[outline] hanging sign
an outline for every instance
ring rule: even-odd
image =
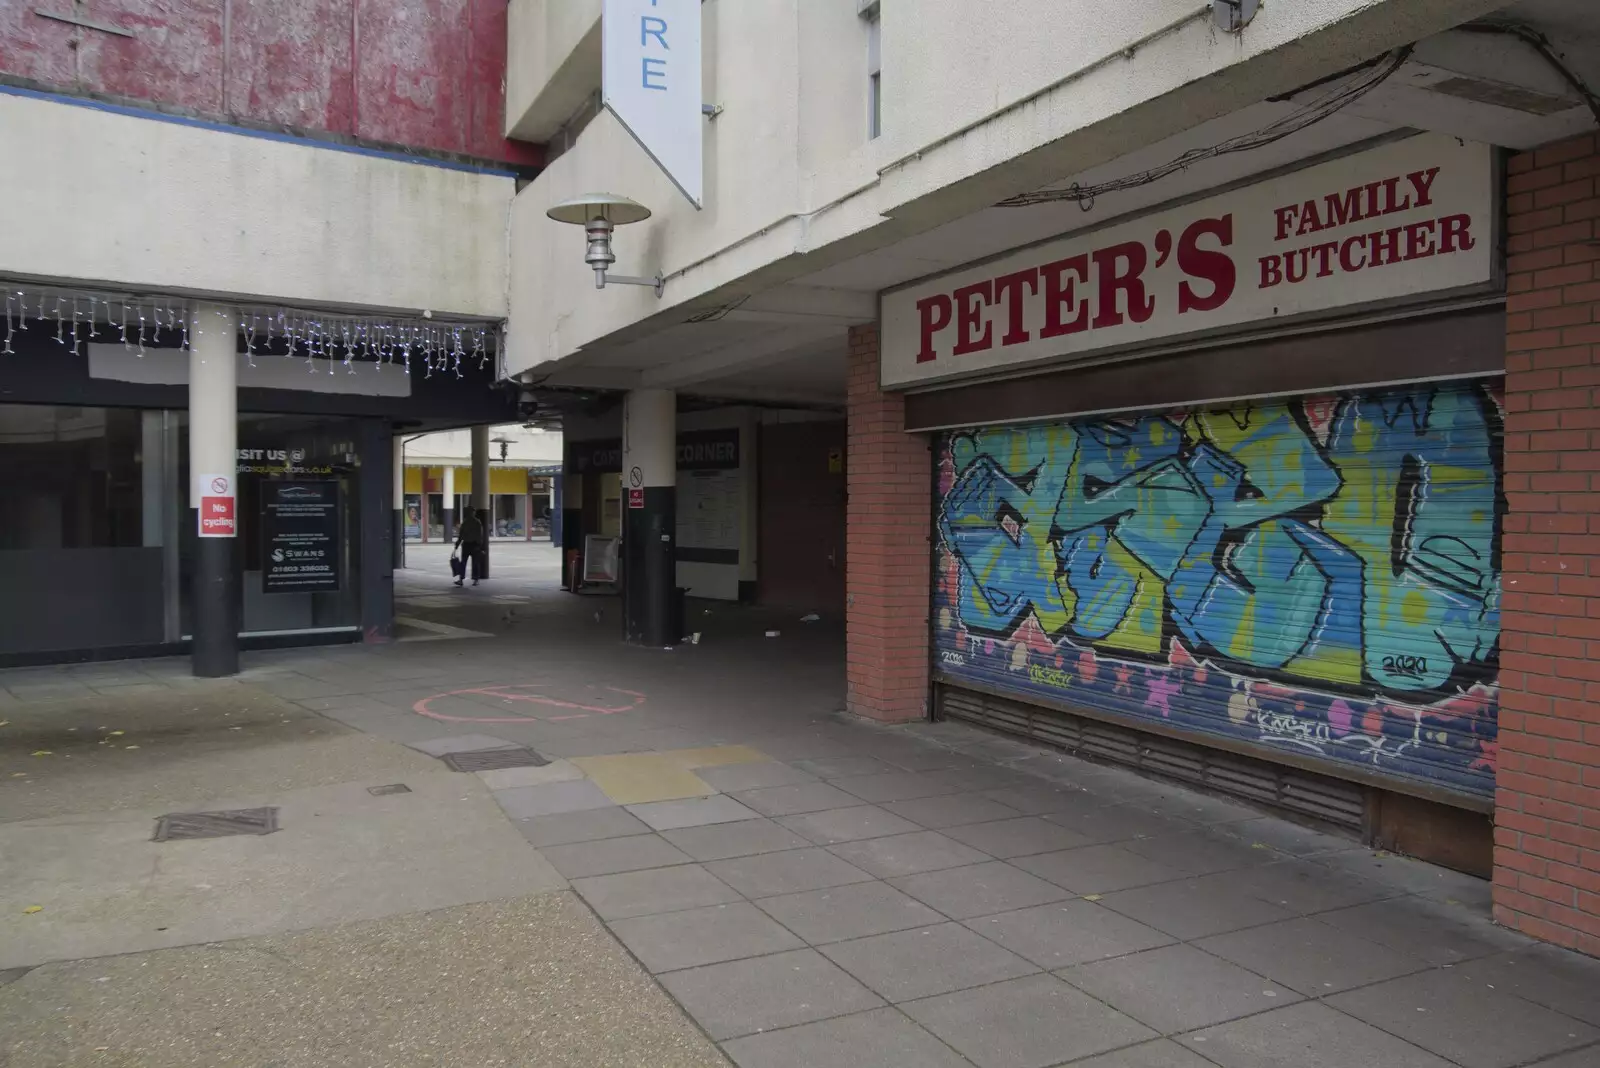
[[[702,206],[703,166],[703,139],[701,51],[701,0],[604,0],[602,15],[603,104],[697,209]]]
[[[234,481],[232,475],[216,474],[202,474],[197,477],[196,486],[198,521],[198,536],[212,538],[231,538],[236,536],[235,504],[236,498]]]
[[[336,591],[341,587],[339,534],[340,488],[338,481],[277,482],[262,482],[262,588],[264,593],[297,593]]]
[[[1057,239],[887,293],[882,298],[882,384],[899,387],[1114,352],[1194,335],[1221,334],[1348,314],[1358,308],[1436,300],[1452,294],[1489,293],[1496,287],[1497,207],[1493,148],[1428,133],[1359,152],[1172,209]]]

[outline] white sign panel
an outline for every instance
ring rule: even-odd
[[[604,0],[602,17],[603,103],[696,208],[701,207],[703,182],[703,138],[701,52],[701,0]]]
[[[1495,204],[1492,148],[1437,135],[1422,135],[1304,169],[1173,209],[1030,248],[885,294],[882,304],[882,383],[892,388],[1054,361],[1196,334],[1319,316],[1403,298],[1413,299],[1485,285],[1495,279]]]

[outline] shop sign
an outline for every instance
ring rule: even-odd
[[[262,482],[263,509],[262,530],[262,588],[264,593],[295,593],[337,591],[341,586],[339,533],[340,483],[331,481]]]
[[[602,103],[696,208],[701,207],[703,179],[703,105],[701,39],[701,0],[604,0],[602,11]]]
[[[687,431],[676,435],[677,470],[716,470],[737,469],[740,464],[740,430],[736,426],[700,431]],[[592,473],[620,473],[622,469],[622,443],[619,438],[593,441],[577,441],[566,443],[566,470],[578,474]]]
[[[203,474],[197,477],[198,519],[198,536],[212,538],[230,538],[236,536],[236,523],[235,514],[236,490],[232,475],[216,474]]]
[[[1429,134],[1383,145],[1178,207],[1032,247],[883,295],[882,384],[897,387],[1114,352],[1189,337],[1240,332],[1490,289],[1497,283],[1494,155],[1490,146]]]

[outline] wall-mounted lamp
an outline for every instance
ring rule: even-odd
[[[586,263],[594,270],[597,289],[603,289],[608,282],[652,287],[659,299],[664,289],[664,279],[660,273],[652,278],[607,274],[616,258],[611,250],[611,236],[615,227],[642,221],[650,217],[651,210],[628,198],[608,193],[584,194],[557,204],[547,210],[547,216],[554,221],[584,226],[587,238]]]

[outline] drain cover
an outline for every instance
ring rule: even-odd
[[[442,757],[445,763],[457,772],[471,772],[523,767],[540,767],[548,764],[549,760],[529,748],[519,747],[450,753]]]
[[[159,816],[153,841],[160,842],[174,840],[198,839],[240,835],[263,835],[272,833],[278,829],[276,807],[257,808],[212,812],[180,813]]]

